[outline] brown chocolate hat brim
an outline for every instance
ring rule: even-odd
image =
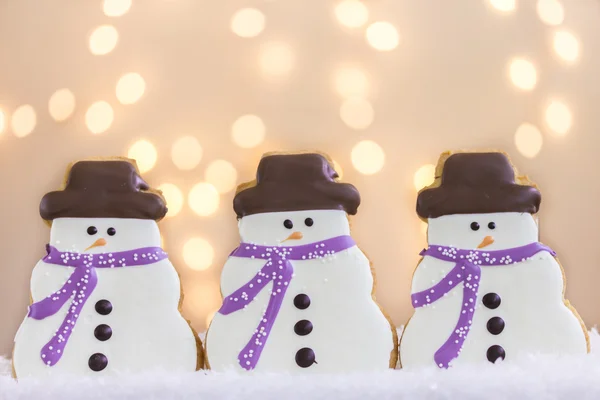
[[[167,209],[162,199],[157,194],[144,192],[130,193],[110,193],[110,195],[103,195],[99,193],[90,193],[65,190],[47,193],[42,199],[40,205],[40,215],[44,220],[49,221],[59,218],[123,218],[160,220],[166,215]]]
[[[418,194],[416,212],[422,218],[436,218],[444,215],[461,214],[474,214],[504,212],[517,212],[534,214],[538,212],[541,201],[541,194],[535,187],[516,184],[507,184],[505,185],[473,188],[464,186],[445,187],[441,186],[423,190]]]
[[[311,182],[305,185],[301,182],[290,182],[286,185],[279,182],[263,182],[258,185],[247,188],[238,193],[233,200],[234,210],[239,218],[257,213],[327,209],[342,210],[351,215],[356,214],[360,201],[359,191],[352,184],[325,181],[323,182]]]

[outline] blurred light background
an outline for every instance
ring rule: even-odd
[[[596,0],[237,0],[47,0],[5,0],[0,2],[0,179],[2,185],[0,289],[1,319],[0,354],[10,354],[13,337],[27,310],[30,272],[43,253],[50,232],[37,213],[42,194],[59,187],[68,162],[91,156],[127,155],[136,159],[146,181],[164,191],[170,211],[161,225],[165,247],[182,278],[185,294],[183,313],[202,332],[220,304],[219,275],[226,257],[239,241],[232,200],[237,183],[252,179],[261,154],[267,151],[317,149],[331,154],[343,180],[358,186],[364,200],[353,222],[354,235],[377,269],[377,298],[399,326],[410,316],[410,279],[425,239],[426,226],[414,213],[417,190],[431,182],[438,154],[448,149],[495,148],[509,152],[520,171],[529,175],[542,188],[541,239],[557,250],[568,277],[568,296],[590,327],[600,321],[600,267],[594,255],[599,234],[594,230],[600,221],[597,159],[600,148],[600,81],[600,2]]]

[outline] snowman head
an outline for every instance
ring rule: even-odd
[[[239,228],[242,241],[262,245],[276,245],[283,244],[291,246],[311,243],[338,236],[349,234],[348,214],[355,214],[360,203],[360,197],[356,188],[350,184],[337,182],[338,175],[325,155],[314,153],[286,154],[274,153],[263,156],[259,164],[255,181],[240,185],[234,200],[234,208],[239,220]]]
[[[428,241],[430,245],[439,245],[452,246],[464,249],[474,249],[497,250],[523,246],[538,240],[538,228],[534,215],[539,210],[541,195],[535,185],[524,176],[520,176],[512,165],[507,155],[501,152],[490,152],[452,153],[448,152],[441,155],[436,171],[436,179],[432,185],[420,191],[417,201],[417,213],[423,219],[428,221]]]
[[[40,215],[51,224],[51,235],[50,244],[59,250],[86,253],[98,253],[131,250],[144,247],[160,246],[160,235],[156,222],[165,216],[167,210],[165,201],[160,192],[153,191],[140,176],[134,161],[126,159],[79,161],[68,167],[64,189],[47,193],[40,202]]]
[[[503,213],[461,214],[448,215],[428,219],[428,244],[433,245],[451,246],[463,249],[500,250],[523,246],[538,241],[538,226],[532,215],[528,213],[507,212]]]
[[[346,212],[342,210],[307,210],[303,211],[276,212],[253,214],[240,219],[238,225],[242,242],[271,246],[276,246],[281,244],[293,246],[317,242],[334,237],[350,234],[349,222]]]
[[[156,222],[152,220],[117,218],[58,218],[53,221],[50,234],[50,244],[60,251],[65,251],[81,253],[106,253],[131,250],[146,247],[161,247],[161,240],[159,230]]]

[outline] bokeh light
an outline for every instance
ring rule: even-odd
[[[73,93],[68,89],[64,88],[56,91],[49,99],[48,108],[50,116],[56,121],[58,122],[67,120],[73,113],[75,108],[75,97]]]
[[[13,132],[16,136],[20,138],[24,137],[28,135],[33,131],[35,127],[37,122],[37,118],[36,113],[33,107],[29,104],[25,104],[18,107],[13,113],[11,117],[11,127]]]
[[[518,58],[512,61],[509,67],[509,74],[513,84],[517,87],[524,90],[532,90],[535,86],[537,82],[537,72],[535,67],[530,61],[523,59]]]
[[[252,148],[262,143],[265,137],[266,128],[261,118],[255,115],[250,114],[239,117],[233,124],[231,130],[232,139],[235,144],[243,148]]]
[[[184,197],[182,192],[179,187],[174,184],[168,183],[164,183],[158,186],[158,188],[162,193],[166,200],[168,211],[166,217],[173,217],[177,215],[181,210],[183,206],[184,202]]]
[[[188,203],[191,209],[199,216],[208,216],[216,212],[219,206],[219,194],[216,188],[212,184],[205,182],[200,182],[193,186],[188,195]]]
[[[271,42],[261,45],[259,59],[259,64],[263,73],[269,76],[279,77],[287,75],[292,69],[294,61],[294,56],[290,46],[284,43],[278,42]]]
[[[204,239],[199,237],[195,237],[188,240],[183,247],[183,257],[184,261],[189,268],[196,271],[200,271],[208,269],[213,262],[214,256],[214,249],[210,243]]]
[[[552,100],[546,109],[545,114],[545,121],[552,132],[559,136],[563,136],[567,134],[571,127],[573,118],[570,110],[566,104],[557,100]]]
[[[516,8],[516,0],[489,0],[490,4],[496,9],[499,11],[504,12],[511,12],[515,10]]]
[[[335,89],[342,97],[359,96],[364,96],[367,94],[369,86],[369,80],[366,74],[362,69],[356,68],[341,68],[335,72],[334,83]]]
[[[565,31],[560,31],[555,33],[553,43],[555,52],[558,56],[566,61],[571,62],[575,61],[579,56],[579,42],[575,36],[569,32]]]
[[[157,159],[157,151],[155,147],[152,143],[147,140],[137,140],[129,149],[128,154],[128,158],[135,159],[141,173],[149,171],[155,166]]]
[[[0,133],[3,133],[5,129],[6,121],[6,117],[4,112],[1,108],[0,110]]]
[[[528,123],[523,123],[516,129],[514,140],[517,150],[524,156],[528,158],[533,158],[537,156],[542,148],[543,140],[541,132],[535,125]]]
[[[94,30],[90,36],[89,41],[89,47],[92,54],[97,55],[104,55],[109,53],[114,50],[117,44],[119,37],[118,32],[114,26],[108,25],[102,25]]]
[[[88,129],[91,133],[96,134],[102,133],[109,129],[113,122],[114,118],[114,113],[112,107],[106,101],[97,101],[90,106],[87,111],[85,117],[85,122]]]
[[[352,129],[361,130],[370,126],[374,119],[374,111],[372,105],[365,99],[357,97],[352,97],[345,100],[340,107],[340,117],[345,124]]]
[[[245,38],[256,37],[264,30],[265,24],[265,15],[260,11],[253,8],[244,8],[237,11],[232,17],[230,26],[232,31],[237,35]]]
[[[425,164],[418,169],[415,173],[413,177],[413,183],[416,190],[418,191],[425,187],[430,185],[434,182],[435,176],[435,172],[436,166],[432,164]]]
[[[213,185],[221,195],[222,194],[226,193],[237,187],[237,170],[231,163],[225,160],[215,160],[208,165],[205,172],[205,181]]]
[[[120,103],[126,105],[136,103],[142,96],[144,94],[146,85],[144,79],[137,73],[127,73],[120,78],[116,86],[116,96]]]
[[[111,17],[119,17],[123,15],[128,12],[132,4],[132,0],[104,0],[103,5],[103,11],[106,16]]]
[[[398,46],[400,39],[398,32],[394,26],[391,23],[379,21],[372,24],[366,29],[366,39],[370,46],[379,51],[390,51],[394,49]]]
[[[358,172],[365,175],[369,175],[377,173],[383,168],[385,161],[385,155],[382,148],[375,142],[370,140],[365,140],[356,144],[351,151],[351,160],[354,167]]]
[[[560,1],[556,0],[538,0],[536,7],[537,14],[541,21],[548,25],[553,26],[559,25],[563,22],[564,18],[564,8]]]
[[[200,163],[203,154],[203,150],[197,138],[190,136],[185,136],[176,140],[173,145],[171,151],[171,157],[174,164],[179,170],[192,170]]]
[[[340,24],[349,28],[357,28],[363,26],[368,21],[369,11],[366,5],[362,2],[358,0],[343,0],[338,3],[335,8],[334,11],[336,18]]]

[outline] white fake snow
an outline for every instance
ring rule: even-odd
[[[76,378],[71,381],[67,378],[55,378],[50,381],[21,379],[18,383],[10,377],[11,368],[9,360],[0,357],[0,400],[25,399],[95,400],[140,399],[146,400],[157,399],[255,399],[266,400],[311,399],[461,399],[491,400],[500,399],[600,399],[600,351],[581,357],[534,356],[516,362],[494,365],[487,363],[441,371],[434,367],[416,370],[392,370],[376,373],[337,375],[310,375],[218,373],[203,371],[193,373],[175,374],[161,371],[117,378]],[[600,337],[594,328],[591,333],[592,348],[600,346]]]

